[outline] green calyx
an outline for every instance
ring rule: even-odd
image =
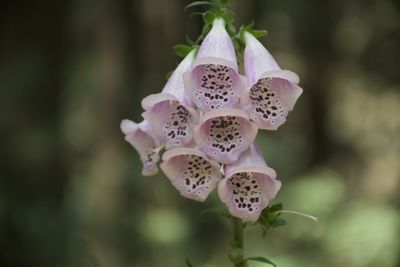
[[[243,44],[245,44],[245,36],[244,36],[246,32],[251,34],[256,38],[260,38],[265,36],[269,33],[265,30],[257,30],[253,28],[255,24],[253,20],[250,24],[246,25],[247,26],[242,25],[239,30],[238,37]]]
[[[234,24],[234,12],[227,7],[228,0],[212,0],[208,1],[197,1],[187,5],[185,9],[197,6],[206,6],[210,9],[203,12],[196,12],[192,14],[201,15],[203,18],[204,24],[202,32],[196,41],[197,45],[202,40],[203,40],[210,30],[211,30],[213,21],[218,18],[222,18],[225,22],[226,28],[229,34],[233,39],[236,34],[236,30]]]
[[[185,58],[191,51],[196,50],[200,47],[197,45],[196,45],[178,44],[173,47],[173,50],[176,55],[182,58]]]

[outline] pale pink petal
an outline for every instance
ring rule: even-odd
[[[160,159],[159,154],[159,150],[161,149],[153,135],[152,130],[146,120],[138,124],[137,124],[129,120],[123,120],[120,127],[125,136],[125,140],[131,144],[135,148],[138,153],[143,164],[142,175],[147,176],[151,176],[157,174],[158,170],[157,163]]]
[[[216,162],[208,158],[204,153],[197,149],[193,148],[174,148],[174,149],[166,151],[163,156],[163,162],[160,167],[172,184],[184,197],[198,201],[204,201],[207,197],[216,187],[222,176],[220,169],[220,165]]]
[[[238,70],[236,55],[233,43],[230,37],[225,28],[225,22],[222,18],[218,18],[213,21],[212,28],[203,41],[200,47],[196,58],[193,64],[194,67],[199,65],[208,64],[213,64],[215,60],[219,60],[214,64],[219,64],[227,66],[236,71]]]
[[[219,184],[218,191],[221,201],[225,203],[230,213],[234,216],[247,221],[257,221],[263,209],[267,207],[270,201],[275,197],[281,186],[281,182],[276,179],[276,172],[267,166],[260,152],[256,146],[252,145],[248,150],[241,155],[238,161],[231,165],[226,165],[225,172],[225,177]]]
[[[244,35],[245,42],[244,61],[245,70],[246,76],[250,85],[256,83],[259,78],[264,72],[271,71],[281,70],[281,68],[273,57],[263,45],[249,32],[245,32]]]
[[[262,129],[275,130],[285,122],[288,114],[293,108],[298,98],[302,94],[302,89],[297,85],[292,83],[287,80],[279,78],[262,78],[241,96],[241,101],[243,109],[247,111],[251,119],[258,127]]]
[[[249,88],[245,90],[241,97],[241,105],[243,109],[247,111],[252,121],[261,129],[275,130],[285,122],[288,114],[293,108],[297,100],[303,91],[297,84],[299,81],[298,75],[293,72],[281,69],[272,56],[260,42],[251,34],[246,32],[245,37],[246,46],[244,56],[245,70],[249,83]]]
[[[193,49],[180,63],[171,75],[168,80],[163,89],[161,93],[153,94],[148,96],[142,100],[142,106],[146,111],[159,102],[167,100],[175,100],[179,102],[186,107],[190,106],[190,98],[185,89],[183,81],[183,74],[191,70],[191,66],[195,57],[196,49]]]
[[[142,115],[151,125],[158,139],[164,145],[167,150],[176,147],[181,147],[189,144],[192,140],[192,130],[194,125],[198,123],[198,116],[196,111],[192,108],[183,106],[178,101],[166,100],[157,103],[145,111]]]
[[[245,77],[239,74],[236,56],[232,41],[225,29],[225,25],[223,19],[216,19],[213,24],[212,30],[208,34],[201,45],[197,56],[192,65],[192,70],[184,75],[184,83],[193,103],[202,111],[205,112],[215,109],[231,107],[238,107],[239,99],[243,89],[247,82]]]
[[[244,111],[235,109],[226,108],[217,110],[210,111],[204,114],[199,125],[194,130],[194,138],[197,146],[211,158],[222,163],[227,164],[235,162],[243,151],[245,151],[254,140],[257,133],[257,126],[253,123],[249,122],[249,117]]]

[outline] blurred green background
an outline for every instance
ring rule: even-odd
[[[220,205],[216,192],[203,204],[183,199],[164,176],[142,177],[138,155],[123,139],[118,126],[123,117],[139,121],[141,112],[140,101],[146,95],[160,91],[165,81],[165,75],[174,68],[179,60],[170,49],[173,45],[184,42],[186,34],[194,39],[201,31],[201,18],[182,10],[190,1],[176,0],[61,0],[19,1],[3,0],[0,4],[0,134],[0,266],[136,267],[185,266],[185,259],[189,258],[195,266],[208,267],[230,266],[226,256],[231,238],[229,222],[213,214],[199,215],[203,209]],[[258,138],[270,166],[276,169],[283,186],[276,203],[282,201],[286,208],[311,213],[319,218],[319,224],[288,215],[289,225],[269,232],[263,239],[259,227],[246,232],[246,249],[249,256],[268,256],[281,267],[370,267],[400,267],[400,2],[392,0],[302,0],[232,0],[237,17],[237,26],[255,20],[256,28],[265,28],[270,32],[262,41],[274,55],[282,67],[299,73],[304,92],[287,121],[277,132],[262,132]],[[251,267],[265,266],[254,262]]]

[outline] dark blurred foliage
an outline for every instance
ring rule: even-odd
[[[181,198],[162,174],[155,177],[141,177],[138,155],[123,139],[118,125],[125,116],[139,122],[141,112],[140,99],[149,94],[160,91],[165,81],[165,75],[175,67],[179,59],[172,53],[171,46],[185,41],[185,34],[195,39],[201,30],[201,18],[182,10],[189,1],[177,0],[100,0],[19,1],[3,0],[0,4],[0,134],[0,266],[11,267],[18,266],[94,266],[117,267],[184,266],[185,258],[190,258],[196,267],[229,266],[226,256],[230,239],[229,223],[211,214],[201,215],[203,209],[220,205],[215,193],[203,204]],[[262,40],[284,68],[299,72],[304,93],[285,125],[276,132],[263,132],[258,138],[270,166],[276,169],[283,184],[278,200],[283,202],[286,208],[310,213],[320,218],[318,225],[287,215],[288,226],[268,232],[266,238],[261,238],[261,229],[255,228],[248,231],[246,237],[247,253],[251,256],[265,255],[276,261],[280,267],[317,266],[378,267],[400,267],[400,217],[399,213],[400,165],[400,2],[388,0],[321,1],[317,0],[231,0],[237,15],[237,25],[246,24],[254,18],[257,28],[266,28],[270,33]]]

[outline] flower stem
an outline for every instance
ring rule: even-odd
[[[243,250],[244,252],[244,237],[243,239],[244,233],[244,229],[245,227],[243,223],[240,219],[234,217],[232,218],[233,226],[233,240],[234,248]],[[247,265],[246,261],[241,261],[243,262],[236,263],[235,262],[234,267],[247,267]]]

